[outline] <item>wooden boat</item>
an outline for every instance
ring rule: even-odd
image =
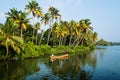
[[[60,56],[51,55],[50,58],[53,59],[57,59],[66,58],[70,55],[69,54],[65,54]]]

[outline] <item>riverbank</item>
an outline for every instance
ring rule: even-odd
[[[82,57],[83,55],[84,57],[84,53],[91,50],[93,48],[89,47],[82,46],[72,47],[70,49],[70,46],[59,46],[53,47],[46,45],[37,46],[31,43],[27,43],[25,46],[25,49],[22,53],[22,59],[31,58],[40,57],[49,56],[53,54],[56,55],[63,54],[67,53],[71,55],[75,55],[76,54]]]
[[[12,57],[13,56],[9,57],[8,61],[9,60],[13,60],[20,59],[25,60],[23,59],[28,59],[40,57],[44,57],[49,56],[53,54],[55,55],[59,55],[67,53],[71,55],[71,56],[74,55],[78,55],[82,57],[84,56],[86,52],[91,51],[91,49],[94,49],[94,46],[89,47],[81,46],[75,46],[77,47],[73,46],[74,47],[66,46],[58,46],[54,47],[56,46],[52,47],[47,45],[42,45],[38,46],[33,44],[34,43],[29,42],[24,45],[24,48],[21,52],[19,56],[18,54],[16,57],[16,55]],[[4,60],[3,56],[2,58],[1,56],[0,60]]]

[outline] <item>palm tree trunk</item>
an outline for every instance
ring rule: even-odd
[[[5,59],[7,59],[9,51],[7,43],[6,44],[6,54]]]
[[[59,38],[59,45],[61,45],[61,35]]]
[[[61,45],[63,45],[64,39],[64,37],[61,37]]]
[[[50,28],[51,26],[50,31],[48,35],[47,44],[48,45],[49,44],[49,40],[52,32],[52,27],[51,23],[53,23],[53,18],[50,23]]]
[[[34,42],[34,37],[35,29],[33,27],[33,33],[32,42]]]
[[[80,31],[77,37],[77,39],[76,37],[73,43],[73,45],[75,45],[77,44],[79,40],[80,35]],[[75,44],[75,43],[76,43],[76,44]]]
[[[49,40],[52,32],[52,26],[48,35],[47,44],[48,45],[49,44]]]
[[[21,28],[21,39],[22,37],[22,26]]]
[[[69,47],[71,45],[72,35],[70,35]]]
[[[81,42],[83,39],[82,37],[76,44],[77,47]]]
[[[38,34],[37,36],[38,33],[36,31],[36,44],[37,46],[37,42]]]
[[[42,32],[40,37],[39,44],[37,45],[41,45],[42,37],[43,39],[44,32]]]
[[[68,36],[65,36],[63,40],[63,45],[67,44],[66,43],[66,37]]]
[[[77,37],[74,41],[72,45],[75,45],[75,42],[76,44],[79,38]]]

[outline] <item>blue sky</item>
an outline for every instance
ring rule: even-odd
[[[120,42],[120,34],[119,36],[120,28],[120,0],[37,0],[37,1],[42,8],[44,13],[45,12],[46,12],[49,6],[53,6],[57,8],[60,12],[62,15],[62,20],[65,20],[70,21],[72,19],[76,21],[78,21],[82,19],[86,19],[87,18],[91,20],[94,31],[98,32],[99,39],[102,38],[103,38],[108,41],[116,42]],[[8,12],[10,9],[14,7],[18,9],[19,10],[23,10],[25,5],[26,5],[29,0],[0,0],[0,22],[4,23],[3,22],[5,21],[5,17],[4,13]]]

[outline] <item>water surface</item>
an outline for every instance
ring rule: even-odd
[[[42,58],[32,59],[21,61],[14,61],[4,62],[0,62],[0,80],[120,80],[120,46],[105,46],[107,47],[102,46],[98,48],[100,49],[96,49],[87,55],[83,58],[82,58],[78,56],[71,57],[68,59],[56,60],[52,62],[49,58]]]

